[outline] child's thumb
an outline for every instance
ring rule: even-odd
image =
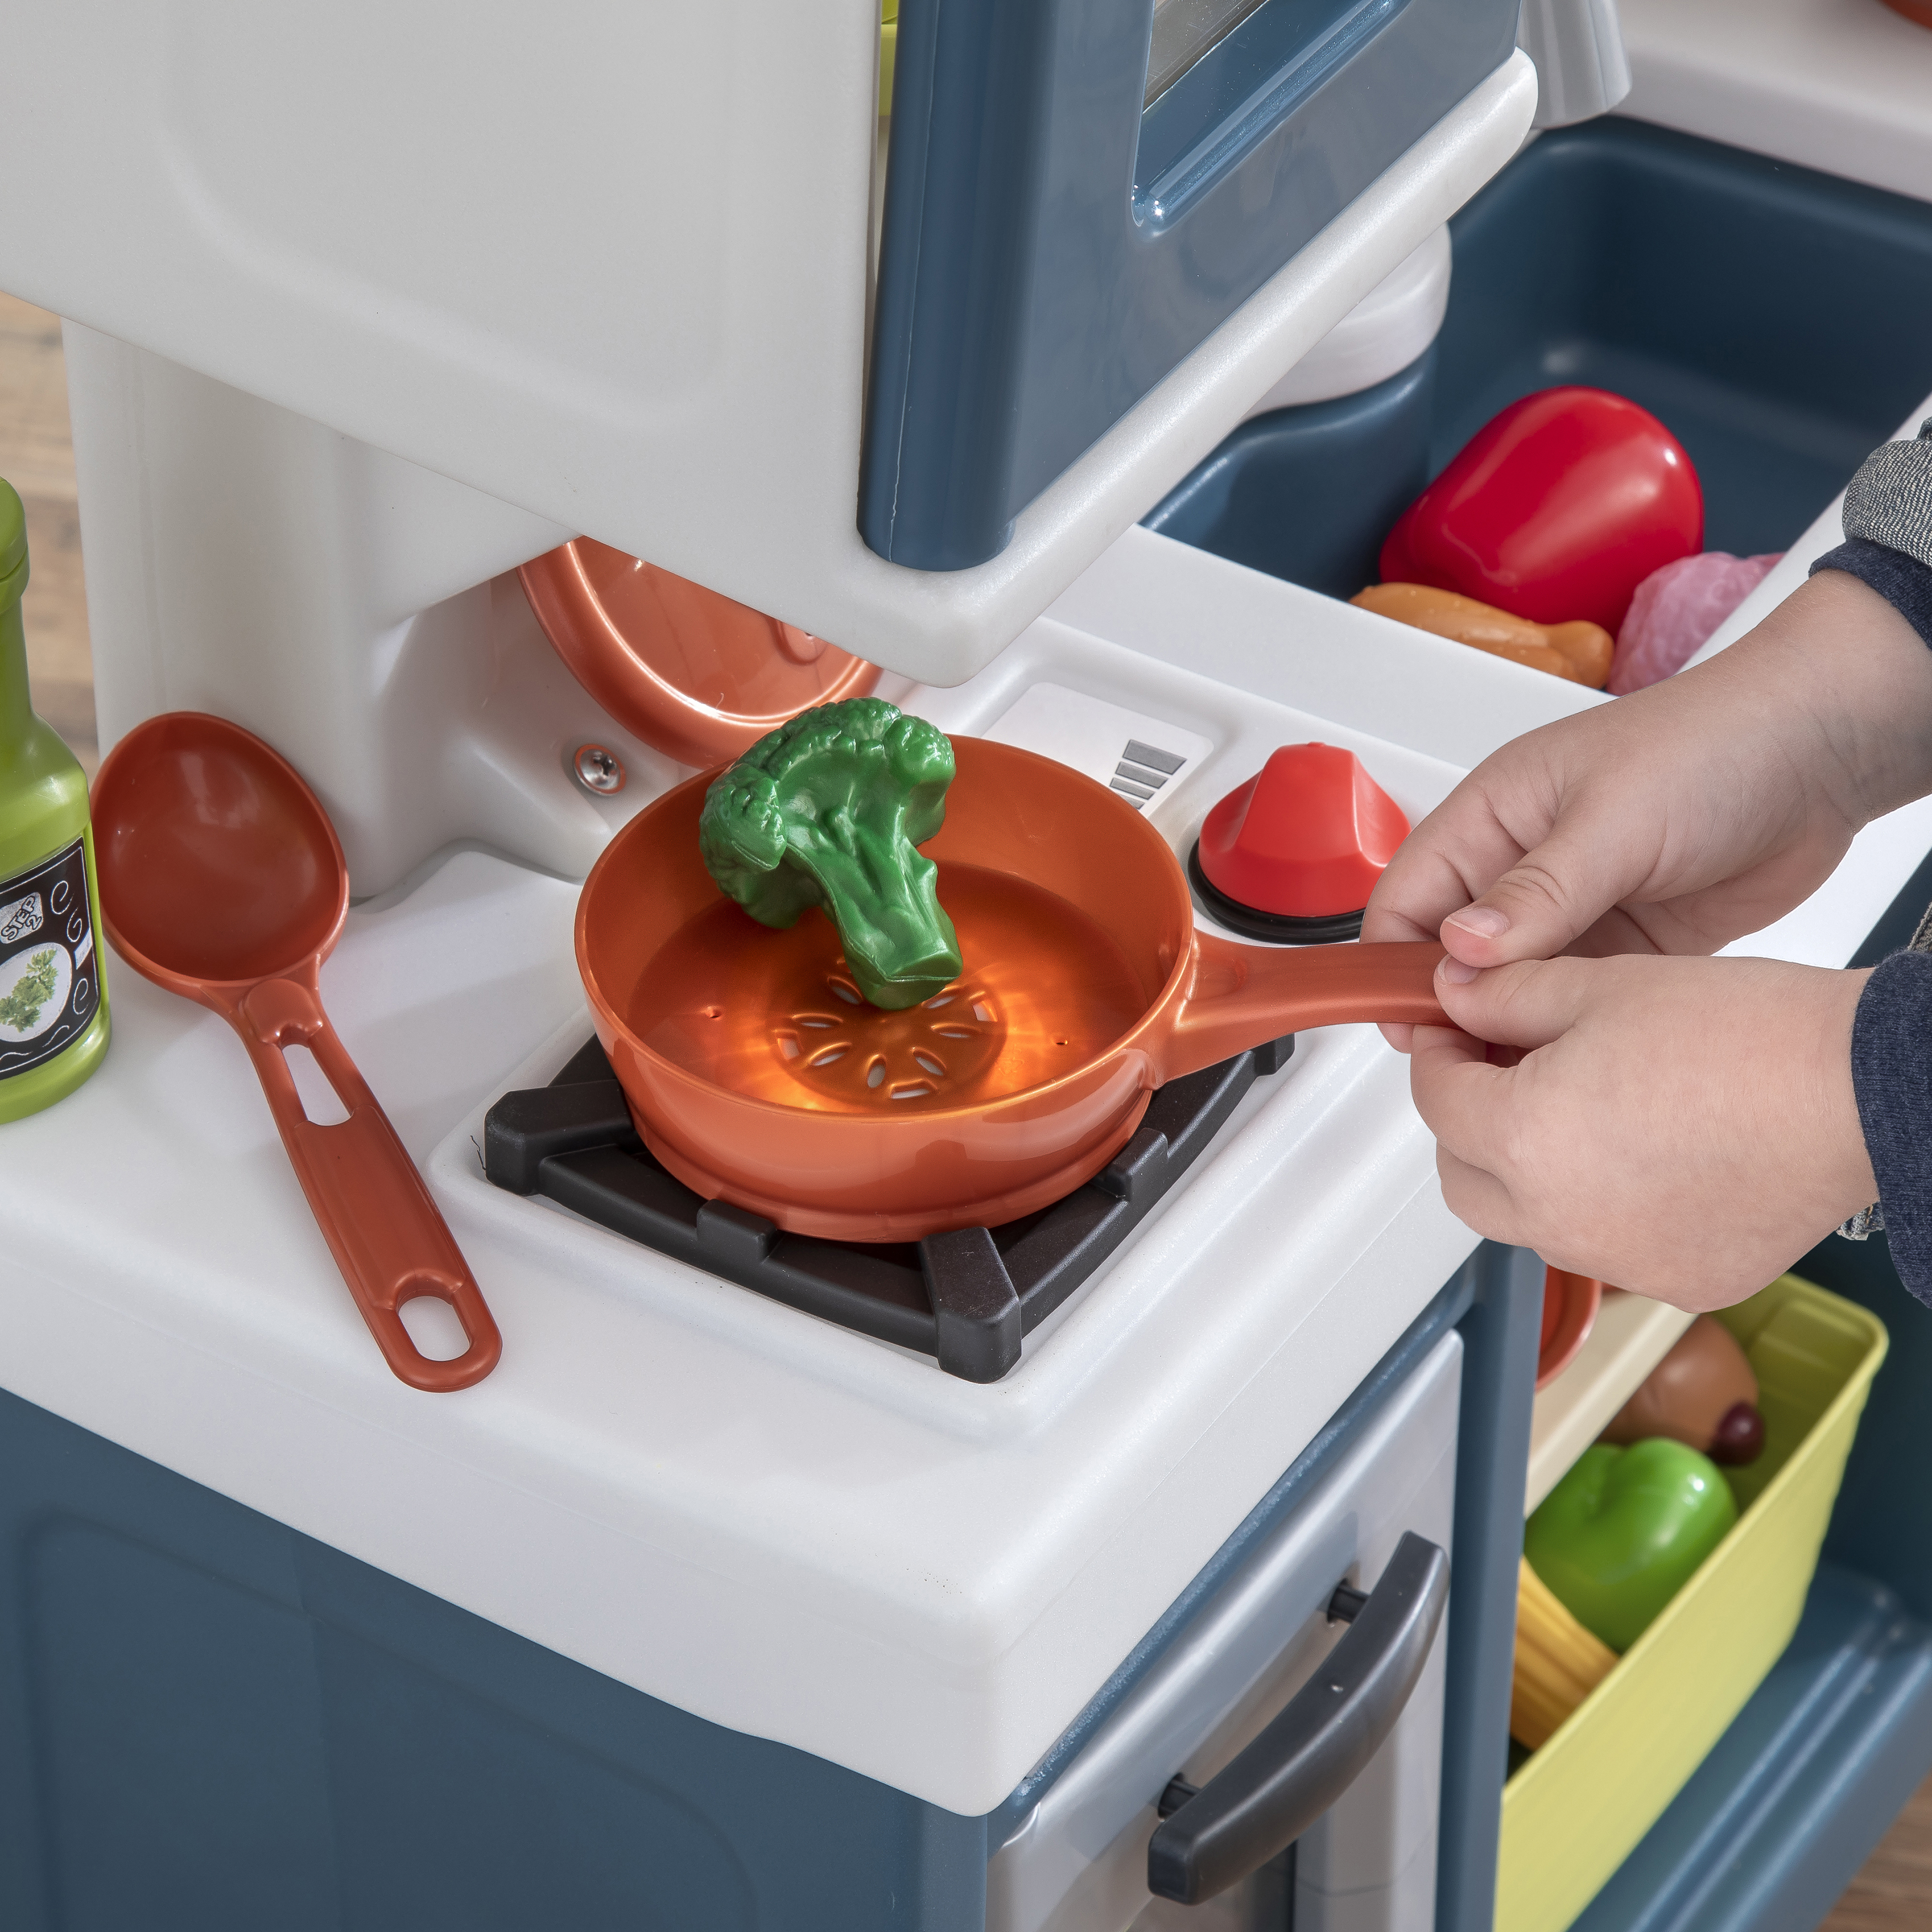
[[[1525,856],[1468,905],[1446,916],[1439,933],[1449,953],[1467,964],[1484,968],[1530,958],[1550,958],[1560,953],[1622,897],[1624,882],[1606,874],[1597,842],[1566,836],[1559,829]]]

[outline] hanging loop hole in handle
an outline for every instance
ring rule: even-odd
[[[488,1375],[501,1356],[501,1336],[479,1293],[468,1281],[454,1281],[437,1271],[418,1270],[404,1277],[380,1305],[364,1307],[364,1316],[392,1370],[410,1386],[431,1392],[448,1392],[470,1386]],[[423,1353],[403,1318],[402,1310],[422,1298],[441,1302],[453,1312],[466,1345],[461,1352],[447,1358]]]
[[[1176,1778],[1162,1792],[1162,1820],[1148,1843],[1148,1886],[1151,1894],[1185,1904],[1199,1904],[1240,1882],[1302,1835],[1346,1790],[1392,1732],[1424,1670],[1448,1600],[1449,1572],[1446,1553],[1427,1539],[1406,1532],[1368,1598],[1315,1674],[1263,1730],[1215,1777],[1198,1789]]]

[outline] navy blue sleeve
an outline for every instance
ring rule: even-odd
[[[1914,950],[1890,956],[1873,971],[1856,1009],[1852,1044],[1852,1080],[1864,1139],[1874,1168],[1892,1260],[1905,1286],[1918,1300],[1932,1306],[1932,955]]]
[[[1839,570],[1858,578],[1894,604],[1929,646],[1932,646],[1932,567],[1912,555],[1868,538],[1853,538],[1826,553],[1810,566],[1810,575],[1824,570]]]
[[[1880,1226],[1888,1233],[1893,1260],[1906,1286],[1918,1300],[1932,1306],[1932,911],[1928,911],[1906,952],[1886,959],[1874,971],[1857,1006],[1852,1037],[1852,1077],[1862,1132],[1879,1186],[1880,1200],[1846,1222],[1839,1232],[1859,1240]],[[1892,442],[1871,454],[1846,488],[1842,522],[1846,541],[1813,563],[1811,572],[1833,568],[1856,577],[1892,604],[1932,648],[1932,418],[1927,418],[1916,439]]]

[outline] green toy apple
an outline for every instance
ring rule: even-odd
[[[1731,1528],[1738,1516],[1736,1502],[1720,1472],[1707,1457],[1684,1444],[1660,1437],[1623,1448],[1598,1442],[1586,1452],[1528,1520],[1524,1552],[1532,1568],[1582,1624],[1618,1652],[1632,1645]]]

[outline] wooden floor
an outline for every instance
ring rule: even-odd
[[[1826,1923],[1826,1932],[1924,1932],[1932,1925],[1932,1779],[1919,1790],[1843,1896]]]
[[[76,486],[58,322],[46,312],[0,294],[0,472],[17,488],[26,505],[32,565],[24,611],[35,707],[68,740],[92,774],[98,762]],[[1913,1798],[1826,1922],[1822,1932],[1932,1932],[1932,1779]]]
[[[0,295],[0,473],[20,492],[26,507],[32,568],[23,608],[34,704],[40,714],[62,734],[92,774],[98,760],[73,454],[58,320],[41,310]]]

